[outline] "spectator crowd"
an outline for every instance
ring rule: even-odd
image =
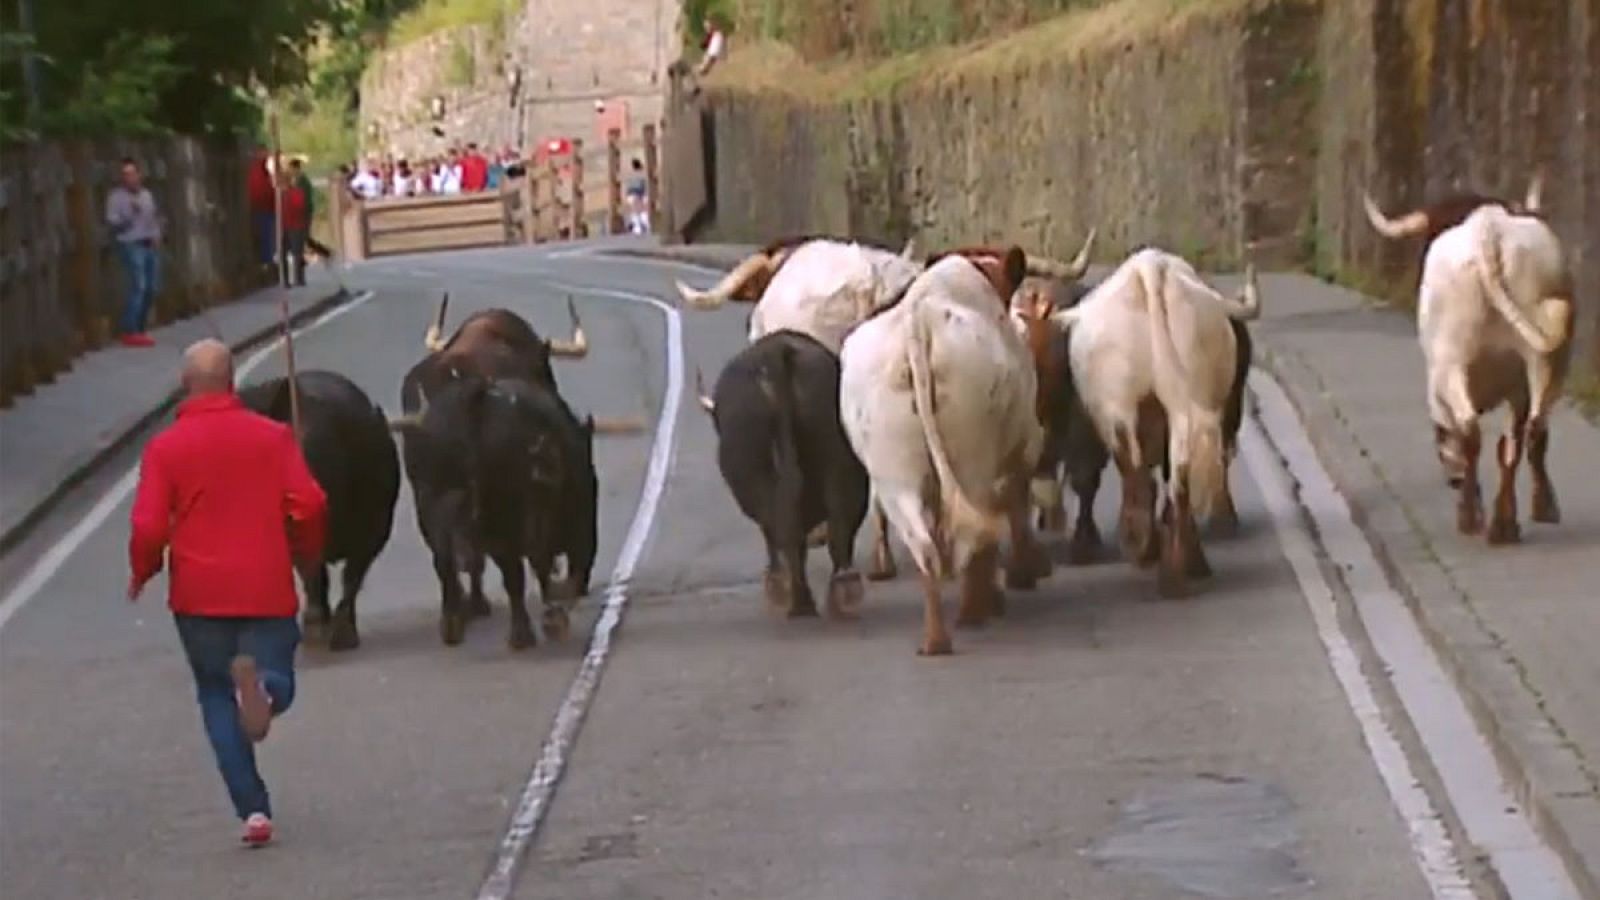
[[[369,157],[359,166],[341,165],[340,174],[354,196],[361,199],[416,196],[449,195],[499,189],[501,180],[522,175],[521,155],[509,145],[497,153],[484,154],[475,143],[468,143],[465,148],[453,147],[445,154],[412,162],[405,158],[383,158]]]

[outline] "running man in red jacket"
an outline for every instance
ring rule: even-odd
[[[265,739],[273,717],[287,710],[295,696],[294,657],[300,636],[293,562],[310,563],[320,558],[326,525],[326,501],[289,427],[247,410],[234,392],[231,352],[222,342],[207,338],[186,349],[182,379],[187,397],[179,407],[176,421],[146,445],[131,520],[129,601],[136,601],[145,584],[169,562],[169,601],[179,637],[193,673],[205,728],[236,813],[245,824],[244,842],[264,845],[272,836],[269,795],[257,769],[252,744]]]

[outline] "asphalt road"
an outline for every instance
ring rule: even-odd
[[[1233,471],[1244,534],[1207,547],[1217,576],[1191,601],[1157,601],[1152,574],[1115,563],[1058,571],[1034,593],[1011,592],[1009,614],[980,631],[956,632],[956,656],[927,660],[914,654],[921,608],[903,549],[900,580],[870,586],[860,622],[786,621],[768,614],[758,592],[763,550],[716,474],[713,431],[692,398],[695,366],[710,380],[744,341],[746,308],[682,315],[683,395],[663,412],[671,354],[667,314],[641,297],[670,297],[673,276],[704,285],[713,276],[655,262],[502,250],[379,261],[345,277],[376,295],[297,340],[299,365],[343,371],[391,411],[441,290],[450,290],[452,323],[471,309],[503,304],[526,315],[542,333],[564,333],[566,284],[571,284],[593,348],[588,360],[556,362],[556,376],[571,402],[598,415],[676,417],[664,493],[644,511],[653,529],[628,589],[629,606],[564,774],[515,884],[517,898],[1102,898],[1231,897],[1410,898],[1431,896],[1408,833],[1264,505],[1264,491],[1241,461]],[[654,433],[600,438],[601,546],[595,588],[567,641],[513,654],[497,577],[487,576],[494,616],[474,623],[460,648],[439,643],[436,587],[404,485],[393,537],[361,595],[362,648],[339,656],[309,645],[302,654],[300,696],[261,752],[280,828],[278,844],[259,853],[240,849],[158,581],[136,607],[123,601],[127,507],[119,507],[0,634],[0,894],[21,898],[460,898],[477,896],[580,663],[611,572],[646,491]],[[1098,519],[1111,537],[1117,480],[1108,476]],[[53,540],[93,501],[86,495],[46,527]],[[276,373],[276,354],[247,380]],[[813,578],[820,591],[823,555],[813,553]]]

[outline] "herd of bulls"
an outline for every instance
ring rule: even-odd
[[[1114,464],[1123,485],[1118,535],[1123,556],[1140,567],[1156,565],[1158,591],[1173,596],[1212,572],[1199,539],[1198,519],[1227,534],[1239,525],[1227,475],[1236,453],[1253,344],[1246,324],[1262,312],[1253,266],[1237,297],[1214,290],[1183,258],[1157,249],[1138,249],[1092,290],[1081,286],[1095,235],[1091,230],[1077,259],[1064,265],[1015,248],[964,247],[917,262],[910,244],[900,253],[854,242],[812,237],[776,242],[744,260],[710,291],[676,286],[689,306],[715,309],[731,299],[755,303],[747,325],[750,345],[730,361],[701,405],[712,416],[719,440],[718,465],[742,512],[760,526],[767,548],[766,594],[770,603],[791,616],[817,615],[804,571],[807,548],[826,542],[833,568],[826,601],[830,616],[856,616],[864,589],[854,558],[855,535],[870,511],[874,524],[872,579],[893,578],[889,522],[910,550],[926,599],[921,654],[951,652],[940,589],[947,574],[959,578],[957,625],[978,625],[1005,610],[999,581],[1000,536],[1010,534],[1004,586],[1028,590],[1053,569],[1033,530],[1064,531],[1063,474],[1079,500],[1068,562],[1091,563],[1101,548],[1092,510],[1105,467]],[[1513,425],[1499,444],[1500,490],[1486,535],[1492,544],[1517,540],[1514,474],[1525,447],[1533,473],[1533,520],[1556,523],[1560,516],[1546,467],[1549,413],[1560,392],[1571,343],[1573,284],[1561,242],[1539,216],[1538,179],[1521,205],[1479,195],[1456,195],[1392,221],[1366,199],[1371,224],[1387,238],[1427,236],[1418,314],[1436,444],[1450,484],[1460,491],[1460,530],[1483,531],[1477,475],[1481,415],[1509,403]]]
[[[1079,501],[1066,559],[1077,566],[1097,559],[1102,545],[1092,513],[1104,470],[1114,464],[1122,485],[1118,535],[1123,557],[1141,567],[1156,566],[1159,592],[1176,596],[1212,572],[1199,539],[1199,520],[1226,534],[1239,525],[1227,475],[1236,450],[1253,342],[1245,324],[1261,315],[1261,301],[1253,267],[1236,297],[1215,290],[1181,257],[1154,248],[1137,249],[1092,290],[1081,286],[1096,234],[1091,230],[1077,259],[1065,264],[1009,247],[966,247],[927,258],[826,237],[789,238],[751,255],[708,291],[676,285],[689,307],[717,308],[731,299],[752,303],[747,346],[725,365],[711,393],[698,389],[718,435],[718,467],[740,510],[761,528],[768,555],[764,588],[769,603],[793,617],[818,614],[804,570],[808,547],[826,544],[833,569],[825,601],[830,617],[857,616],[865,590],[854,547],[862,523],[873,522],[871,580],[894,578],[890,524],[909,550],[925,592],[923,655],[952,652],[940,591],[947,575],[959,578],[958,625],[977,625],[1002,612],[1000,537],[1010,535],[1004,586],[1030,590],[1054,568],[1034,532],[1066,530],[1063,478]],[[330,538],[323,566],[301,572],[308,594],[307,624],[329,624],[332,649],[358,646],[353,600],[372,561],[389,539],[402,466],[389,432],[399,432],[419,525],[441,585],[441,638],[459,644],[469,619],[489,613],[481,583],[485,556],[494,560],[508,592],[513,649],[537,641],[525,604],[525,562],[540,586],[545,635],[558,639],[568,633],[570,604],[588,593],[596,549],[598,479],[593,458],[594,434],[641,427],[578,418],[559,393],[549,359],[585,356],[588,344],[570,299],[574,338],[550,341],[505,308],[475,313],[442,341],[447,295],[424,341],[428,353],[401,382],[403,417],[391,420],[346,378],[326,371],[298,376],[307,462],[330,498]],[[1487,537],[1493,544],[1516,540],[1515,469],[1524,450],[1534,474],[1533,520],[1556,523],[1560,515],[1545,464],[1549,415],[1565,374],[1571,339],[1573,283],[1561,243],[1539,216],[1537,179],[1524,204],[1460,194],[1393,220],[1367,199],[1368,219],[1387,238],[1427,236],[1418,312],[1436,446],[1450,484],[1460,492],[1460,529],[1483,531],[1477,472],[1481,415],[1509,403],[1513,426],[1497,448],[1502,479]],[[240,391],[252,409],[288,422],[291,392],[280,378]],[[330,611],[326,563],[343,561],[343,597]]]

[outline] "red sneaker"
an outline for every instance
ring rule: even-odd
[[[241,841],[251,847],[262,847],[271,841],[273,834],[272,823],[266,815],[261,813],[254,813],[247,818]]]
[[[156,346],[154,340],[144,333],[122,335],[119,342],[128,347],[147,348]]]

